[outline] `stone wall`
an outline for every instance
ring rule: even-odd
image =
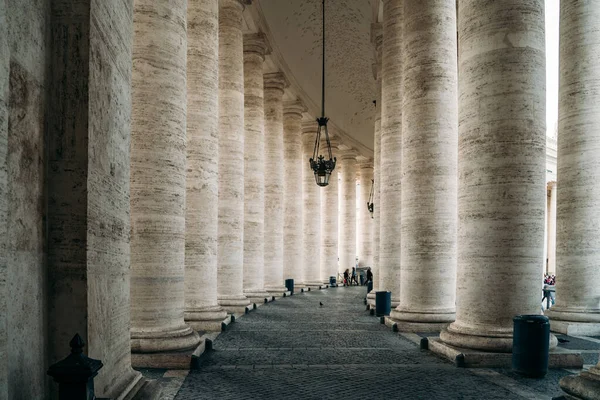
[[[0,359],[8,368],[2,379],[6,379],[6,392],[0,395],[20,399],[42,399],[46,391],[46,347],[45,334],[46,324],[45,223],[44,179],[45,171],[44,137],[45,93],[47,68],[49,4],[48,0],[7,0],[5,4],[7,21],[0,21],[0,27],[6,27],[10,55],[9,64],[8,137],[6,151],[7,190],[5,194],[7,203],[6,225],[2,224],[8,232],[5,251],[6,259],[6,288],[2,296],[7,301],[0,313],[6,317],[6,356]],[[6,60],[6,52],[1,51],[0,60]],[[0,71],[0,81],[6,76]],[[0,155],[4,147],[0,143]],[[5,65],[0,70],[6,71]]]
[[[7,235],[6,227],[7,209],[7,174],[6,167],[8,118],[7,114],[8,100],[9,62],[9,53],[7,37],[6,4],[5,0],[0,0],[0,399],[4,400],[8,398],[7,374],[8,370],[7,356],[6,305],[6,293],[7,287],[6,283],[7,271],[6,243]]]

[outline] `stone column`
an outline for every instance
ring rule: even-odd
[[[512,349],[512,319],[516,314],[540,314],[540,262],[543,256],[544,227],[545,153],[545,81],[544,2],[540,0],[508,0],[500,2],[483,2],[472,0],[461,0],[458,7],[459,75],[458,219],[458,258],[456,320],[440,336],[443,342],[462,348],[509,353]],[[498,283],[511,290],[510,296],[492,296],[498,292]]]
[[[600,146],[600,73],[597,68],[600,57],[600,39],[598,35],[600,27],[600,10],[597,4],[569,0],[561,2],[560,27],[561,31],[560,58],[559,122],[558,129],[558,161],[557,180],[560,184],[556,213],[556,305],[546,313],[551,319],[552,330],[573,335],[600,335],[600,256],[598,252],[597,239],[600,233],[600,189],[597,184],[600,179],[600,160],[598,153]],[[593,373],[600,374],[596,368]]]
[[[244,201],[244,65],[242,24],[242,13],[244,6],[241,0],[219,0],[219,175],[218,214],[218,283],[217,287],[219,304],[230,313],[243,314],[250,303],[243,290],[243,277]]]
[[[398,322],[398,329],[421,332],[439,331],[455,319],[457,207],[457,156],[458,146],[456,1],[452,0],[433,2],[423,2],[416,0],[405,0],[402,35],[403,72],[402,149],[401,251],[401,278],[400,305],[391,313],[391,317]]]
[[[359,163],[359,182],[360,186],[359,197],[359,216],[358,214],[359,231],[361,239],[359,243],[360,247],[358,251],[359,261],[359,265],[363,267],[371,267],[373,263],[372,235],[373,233],[373,218],[367,207],[373,183],[373,162],[370,160]]]
[[[585,329],[587,335],[599,333],[600,312],[598,301],[600,297],[600,272],[598,265],[597,237],[600,232],[600,222],[597,217],[600,210],[600,188],[598,188],[600,161],[598,154],[600,146],[600,72],[597,68],[600,58],[600,9],[596,2],[583,2],[575,0],[562,0],[560,12],[560,73],[558,143],[558,169],[557,180],[560,184],[557,212],[557,266],[556,305],[548,312],[552,328],[561,320],[565,326],[578,322],[579,327]],[[575,398],[589,400],[598,399],[600,391],[600,363],[577,376],[566,376],[560,382],[561,389]]]
[[[337,164],[336,169],[339,169],[340,179],[339,230],[339,260],[338,273],[342,275],[347,268],[350,272],[355,265],[356,251],[356,152],[344,145],[337,158]]]
[[[374,66],[374,72],[377,88],[377,98],[375,106],[374,147],[374,195],[373,236],[373,265],[371,268],[373,275],[373,290],[367,294],[368,307],[371,308],[375,306],[375,294],[379,289],[379,280],[380,262],[379,258],[380,250],[380,212],[381,208],[380,201],[380,162],[381,152],[380,148],[381,140],[381,108],[382,102],[381,91],[382,46],[383,42],[382,24],[374,24],[372,32],[373,40],[375,45],[376,53],[376,62]]]
[[[302,144],[301,140],[302,130],[302,115],[306,110],[306,106],[299,100],[284,103],[284,141],[283,216],[283,279],[294,279],[295,286],[300,287],[302,282],[302,195],[302,171],[307,165],[302,158]]]
[[[187,48],[186,23],[187,1],[138,0],[134,7],[133,71],[132,82],[131,189],[131,348],[134,366],[161,365],[159,352],[192,350],[199,344],[199,336],[184,321],[185,224],[186,166],[186,56]]]
[[[392,291],[392,306],[396,307],[400,302],[401,220],[400,216],[401,198],[402,122],[402,42],[403,0],[384,0],[384,6],[382,65],[382,99],[380,163],[380,243],[379,266],[379,290]]]
[[[320,212],[321,218],[321,225],[320,230],[321,234],[320,261],[320,278],[323,283],[328,283],[330,276],[337,277],[338,267],[338,222],[339,206],[338,183],[338,167],[331,174],[328,186],[320,188],[321,200],[321,208]],[[339,154],[338,150],[337,139],[331,139],[332,151],[335,158]]]
[[[310,288],[320,288],[321,284],[320,264],[321,230],[321,210],[320,206],[321,196],[320,188],[316,183],[313,170],[309,166],[309,160],[313,155],[318,124],[315,122],[302,124],[302,193],[303,209],[302,213],[303,229],[303,249],[302,284]],[[325,141],[323,136],[321,144],[321,148],[326,149]]]
[[[266,299],[272,297],[264,290],[264,210],[265,198],[264,194],[265,176],[264,135],[264,98],[263,65],[266,53],[270,50],[264,34],[245,34],[244,39],[244,119],[245,128],[244,149],[244,267],[244,294],[255,303],[264,303]]]
[[[284,218],[283,211],[283,183],[286,178],[284,174],[283,131],[283,96],[284,90],[288,85],[286,78],[281,72],[264,74],[265,142],[265,230],[264,234],[265,252],[265,289],[276,296],[283,296],[286,292],[283,273],[283,222]]]
[[[222,321],[227,317],[226,313],[217,303],[217,265],[218,191],[218,6],[218,0],[189,2],[187,20],[188,47],[187,52],[187,155],[185,234],[185,308],[184,317],[188,325],[198,331],[220,331]]]
[[[549,182],[547,186],[547,190],[550,194],[548,203],[547,218],[547,263],[545,271],[549,274],[556,274],[556,233],[557,211],[557,187],[556,182]]]
[[[85,352],[91,357],[101,359],[104,365],[95,379],[97,396],[119,398],[133,396],[141,385],[142,374],[132,369],[130,349],[130,176],[131,104],[133,9],[129,3],[108,0],[106,8],[99,8],[90,0],[80,1],[75,9],[72,2],[54,1],[48,35],[47,61],[51,71],[41,88],[35,79],[36,59],[24,58],[18,54],[18,49],[30,51],[40,44],[33,46],[22,37],[11,60],[6,44],[10,37],[4,0],[0,2],[0,163],[0,314],[9,324],[0,322],[0,398],[53,398],[58,392],[56,383],[46,386],[43,372],[30,366],[41,351],[41,370],[69,355],[69,342],[77,331],[86,343]],[[32,257],[26,253],[34,249],[28,241],[37,237],[47,240],[47,260],[41,252]],[[45,93],[49,95],[47,119],[38,118],[36,113]],[[36,260],[43,260],[44,281],[33,275]],[[36,222],[34,209],[47,216],[46,225]],[[37,21],[45,21],[37,17],[28,22],[27,31],[36,31]],[[46,187],[47,198],[39,198],[34,195],[37,187]],[[29,318],[39,320],[38,332],[30,332]],[[31,130],[31,122],[45,122],[47,129]],[[27,302],[20,306],[14,299],[16,292],[22,293]],[[39,315],[34,311],[39,300],[47,311]],[[47,348],[37,347],[37,336],[47,341]],[[10,102],[8,98],[9,80],[9,60],[11,61]],[[16,315],[2,306],[13,303]],[[27,345],[26,354],[19,345],[22,339]],[[47,147],[39,146],[43,141],[45,135]],[[27,268],[20,267],[18,262],[27,263]],[[26,69],[19,62],[27,59]],[[38,158],[38,151],[49,158]],[[34,171],[42,172],[39,181]]]

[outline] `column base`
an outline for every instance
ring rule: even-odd
[[[374,289],[368,293],[367,296],[367,305],[371,307],[368,308],[374,308],[376,303],[376,290]]]
[[[313,290],[317,290],[321,289],[325,287],[325,284],[324,284],[319,281],[309,281],[304,283],[306,287],[307,287]]]
[[[265,291],[267,292],[276,298],[278,298],[290,296],[291,292],[287,290],[288,289],[284,286],[275,286],[271,287],[265,287]]]
[[[150,353],[178,351],[186,351],[195,349],[198,345],[200,341],[199,335],[188,326],[184,324],[181,327],[167,331],[153,331],[131,328],[131,349],[132,353]]]
[[[139,391],[141,387],[149,382],[149,381],[144,378],[140,372],[134,370],[130,367],[128,372],[118,377],[120,378],[114,386],[104,391],[104,395],[107,397],[113,398],[117,400],[131,398]]]
[[[385,317],[385,325],[391,328],[393,332],[400,332],[423,333],[435,333],[440,332],[444,329],[448,327],[451,322],[441,323],[433,323],[435,322],[426,323],[414,322],[397,320],[391,316],[389,317]]]
[[[446,327],[451,323],[455,321],[456,318],[455,309],[450,309],[413,312],[402,308],[402,307],[398,307],[390,312],[390,317],[399,324],[402,323],[419,325],[426,327],[428,324]],[[439,330],[433,329],[435,330],[421,331],[424,332],[434,332]]]
[[[442,357],[446,358],[455,363],[456,367],[477,368],[511,368],[512,364],[512,354],[507,352],[498,352],[482,351],[450,345],[437,338],[422,339],[421,348],[425,348]],[[558,368],[579,369],[583,367],[583,359],[580,353],[561,349],[557,349],[550,352],[549,363],[549,368]]]
[[[567,399],[588,400],[600,400],[600,371],[597,367],[593,367],[589,371],[585,371],[576,376],[572,375],[566,376],[561,379],[559,383],[561,388],[566,394]]]
[[[440,337],[441,341],[451,346],[487,352],[502,353],[512,353],[512,329],[499,328],[493,332],[476,332],[470,329],[460,327],[456,323],[452,323],[445,329],[440,332]]]
[[[168,351],[144,352],[134,352],[132,349],[131,358],[132,366],[136,368],[148,368],[171,369],[191,369],[193,359],[200,356],[205,351],[206,345],[205,340],[200,340],[200,338],[196,332],[192,331],[198,341],[195,346],[189,349],[174,350]]]
[[[587,311],[575,310],[556,306],[545,311],[545,315],[549,317],[552,331],[568,335],[579,336],[596,336],[600,335],[600,312],[596,310]]]
[[[130,392],[126,393],[122,396],[116,397],[115,400],[159,400],[162,396],[163,387],[158,380],[149,380],[143,379],[139,381],[137,386],[133,388]]]
[[[264,290],[256,289],[244,290],[244,295],[248,298],[250,302],[255,304],[259,306],[273,300],[273,295]]]
[[[189,308],[184,311],[184,317],[186,324],[196,331],[215,331],[217,332],[222,330],[222,323],[227,317],[227,312],[217,304],[212,306],[193,308]]]
[[[247,297],[243,295],[225,295],[217,297],[218,304],[228,313],[236,316],[240,316],[246,314],[249,310],[253,309],[253,305],[252,305]]]

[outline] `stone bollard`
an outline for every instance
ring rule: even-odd
[[[69,343],[71,348],[71,354],[64,359],[50,366],[47,372],[59,385],[59,400],[95,400],[94,387],[93,379],[103,366],[102,361],[89,358],[83,354],[83,348],[85,344],[79,334],[76,334]]]

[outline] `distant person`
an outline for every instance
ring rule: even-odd
[[[344,286],[349,286],[349,278],[350,280],[349,273],[349,269],[346,269],[344,272]]]
[[[359,284],[357,279],[356,268],[354,267],[353,266],[351,276],[351,280],[350,284],[352,285],[353,281],[357,285]]]
[[[367,269],[366,278],[367,276],[366,282],[372,282],[373,280],[373,274],[371,270],[371,267],[368,267]]]

